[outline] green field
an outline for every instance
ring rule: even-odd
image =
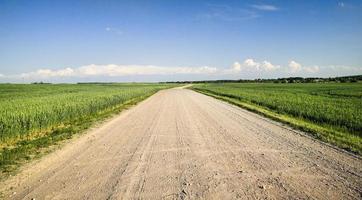
[[[171,84],[0,84],[0,168],[1,172],[12,171],[20,163],[41,153],[43,149],[65,139],[70,138],[76,133],[87,128],[94,122],[108,116],[142,100],[160,90],[174,86]]]
[[[361,155],[362,151],[362,83],[311,83],[289,84],[257,83],[207,83],[194,85],[192,89],[230,102],[253,111],[263,114],[266,116],[289,124],[296,128],[309,132],[315,137]]]

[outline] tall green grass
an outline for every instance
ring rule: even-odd
[[[284,115],[289,117],[288,123],[296,125],[300,128],[310,131],[320,138],[344,148],[361,153],[362,147],[361,139],[362,135],[362,83],[319,83],[283,84],[261,83],[213,83],[194,85],[193,89],[202,92],[222,97],[231,99],[271,111],[278,114]],[[302,121],[306,125],[301,125],[295,121]],[[309,123],[314,127],[318,126],[321,128],[309,128]]]
[[[3,143],[11,140],[24,139],[30,136],[35,132],[39,132],[75,119],[94,114],[108,108],[121,104],[126,101],[136,97],[149,94],[166,87],[166,85],[148,84],[103,84],[52,85],[22,85],[0,84],[0,142]]]
[[[122,109],[127,105],[134,104],[162,89],[173,87],[175,85],[167,84],[53,84],[0,84],[0,173],[14,170],[24,160],[31,159],[34,155],[39,154],[41,148],[47,147],[62,140],[72,137],[72,135],[88,127],[94,122]]]

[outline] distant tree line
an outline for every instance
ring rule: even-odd
[[[186,81],[166,82],[162,82],[165,83],[181,83],[185,84],[190,83],[229,83],[227,82],[234,83],[310,83],[331,82],[338,82],[342,83],[353,82],[358,82],[362,81],[362,75],[356,75],[354,76],[330,77],[328,78],[311,77],[307,78],[299,77],[289,77],[285,78],[269,79],[258,79],[250,80],[246,79],[232,80],[213,80],[193,81]]]
[[[41,81],[39,82],[33,82],[30,84],[52,84],[50,83],[45,82]]]

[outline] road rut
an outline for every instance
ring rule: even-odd
[[[0,187],[8,199],[179,199],[253,199],[257,198],[282,199],[310,198],[325,199],[362,199],[362,162],[360,158],[336,149],[298,133],[280,124],[250,112],[187,89],[177,88],[161,91],[134,107],[124,112],[78,139],[69,143],[65,147],[46,156],[4,183]]]

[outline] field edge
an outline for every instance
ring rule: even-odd
[[[217,94],[210,91],[193,87],[189,87],[188,89],[223,101],[247,110],[261,115],[268,118],[287,125],[294,129],[302,131],[313,138],[318,140],[332,147],[358,157],[362,155],[361,139],[353,135],[349,135],[345,139],[346,134],[324,127],[312,123],[305,120],[299,119],[283,114],[277,113],[271,110],[261,106],[240,101],[240,100]],[[358,140],[358,142],[350,142],[350,137],[354,141]]]
[[[78,135],[86,134],[89,129],[103,123],[106,120],[134,106],[150,97],[160,91],[168,88],[164,88],[138,97],[136,97],[111,108],[109,108],[100,112],[95,115],[91,116],[75,121],[72,123],[63,124],[56,128],[52,129],[42,137],[37,138],[25,141],[19,141],[13,148],[0,150],[1,161],[0,164],[0,180],[1,182],[5,180],[10,176],[12,176],[18,173],[21,166],[36,160],[62,147],[68,141]],[[6,158],[14,158],[10,160],[6,160]]]

